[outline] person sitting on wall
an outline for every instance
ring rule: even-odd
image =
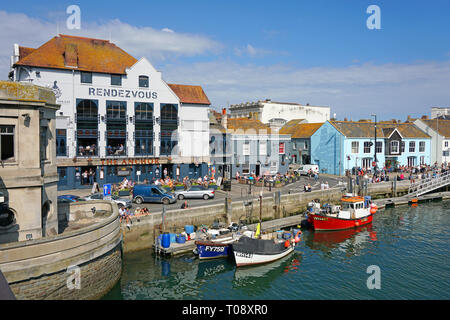
[[[187,209],[188,208],[188,204],[186,200],[182,203],[181,208],[182,209]]]
[[[120,224],[124,218],[125,220],[126,218],[127,227],[130,228],[130,218],[126,208],[123,207],[119,209],[119,213],[120,219],[119,218]]]

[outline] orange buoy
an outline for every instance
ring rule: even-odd
[[[285,242],[285,246],[287,249],[290,245],[290,242],[291,241],[287,240]]]
[[[359,226],[359,222],[357,220],[355,223],[355,226]]]

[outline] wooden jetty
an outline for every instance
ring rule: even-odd
[[[437,193],[427,194],[416,197],[412,196],[406,196],[394,198],[389,198],[374,200],[374,204],[375,203],[379,209],[393,207],[401,205],[415,204],[427,202],[437,201],[441,201],[446,199],[450,199],[450,192],[439,192]]]
[[[187,253],[192,253],[195,248],[196,248],[195,241],[196,240],[188,240],[184,243],[170,243],[170,247],[169,248],[165,248],[161,246],[160,247],[157,243],[153,244],[153,249],[157,254],[162,255],[175,255]]]

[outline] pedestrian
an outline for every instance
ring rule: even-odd
[[[90,169],[89,172],[89,184],[92,185],[93,185],[94,181],[94,173],[92,169]]]
[[[83,173],[82,177],[83,177],[82,185],[83,184],[87,184],[88,182],[88,172],[86,169]]]

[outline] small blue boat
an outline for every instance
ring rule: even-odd
[[[226,242],[220,242],[208,240],[199,240],[194,243],[197,245],[197,252],[200,259],[208,259],[228,257],[231,249],[230,243],[234,241],[234,239],[231,239],[232,241]]]

